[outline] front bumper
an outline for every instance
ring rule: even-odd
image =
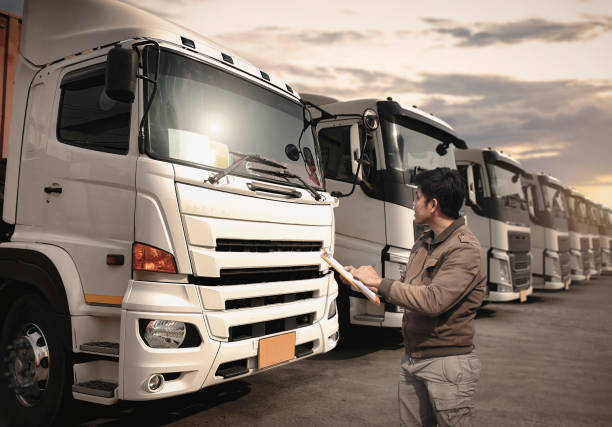
[[[495,302],[508,302],[520,299],[520,292],[514,292],[512,291],[508,292],[504,292],[494,291],[490,290],[486,301]],[[530,285],[525,291],[526,296],[532,295],[533,291],[533,287]]]
[[[208,386],[251,375],[313,355],[328,352],[336,346],[338,339],[338,313],[328,320],[329,311],[337,297],[337,286],[333,287],[336,293],[319,297],[320,301],[315,301],[321,308],[312,324],[288,331],[235,341],[219,338],[212,335],[210,321],[202,307],[198,298],[199,293],[196,285],[172,284],[155,285],[143,284],[148,287],[149,293],[155,295],[155,287],[167,289],[171,287],[176,287],[171,292],[175,298],[171,299],[161,291],[156,294],[159,304],[171,304],[175,311],[161,310],[161,306],[138,304],[128,294],[122,310],[122,326],[119,365],[119,381],[118,395],[119,399],[140,401],[164,398],[194,392]],[[192,324],[201,336],[201,343],[197,348],[158,349],[149,347],[142,338],[139,329],[139,319],[161,319],[174,320]],[[312,351],[277,365],[261,369],[258,368],[259,341],[263,338],[295,331],[295,347],[308,345]],[[243,363],[247,370],[239,375],[227,378],[217,374],[220,366],[234,362]],[[145,385],[152,374],[165,374],[172,380],[166,380],[161,388],[155,392],[150,392]],[[262,312],[265,306],[241,310],[246,319]]]

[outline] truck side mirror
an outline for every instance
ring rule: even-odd
[[[357,183],[362,181],[362,168],[359,167],[359,163],[361,152],[359,132],[359,127],[357,123],[351,125],[350,132],[350,144],[351,166],[351,170],[353,175],[357,177]]]
[[[132,103],[135,98],[138,61],[138,55],[136,50],[118,47],[109,50],[107,57],[105,90],[108,97],[116,101]]]
[[[467,181],[468,195],[468,199],[469,203],[473,205],[478,205],[477,201],[475,189],[475,184],[473,166],[469,165],[467,169]]]

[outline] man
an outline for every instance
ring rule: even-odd
[[[404,307],[402,332],[404,336],[405,354],[402,360],[398,392],[401,426],[472,426],[473,397],[480,374],[480,362],[474,350],[474,319],[485,295],[486,275],[484,271],[481,248],[477,239],[465,224],[465,219],[458,214],[465,196],[465,182],[457,171],[445,167],[422,172],[415,177],[417,189],[414,205],[416,223],[429,225],[430,230],[422,234],[416,241],[401,281],[382,279],[371,266],[345,267],[353,276],[390,303]]]

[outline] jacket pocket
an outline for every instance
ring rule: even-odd
[[[438,258],[430,257],[425,260],[425,261],[421,275],[421,279],[419,284],[424,285],[429,285],[432,281],[434,276],[437,270]]]

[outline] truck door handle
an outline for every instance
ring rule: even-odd
[[[49,194],[54,193],[61,194],[62,192],[62,187],[45,187],[44,190],[45,193]]]

